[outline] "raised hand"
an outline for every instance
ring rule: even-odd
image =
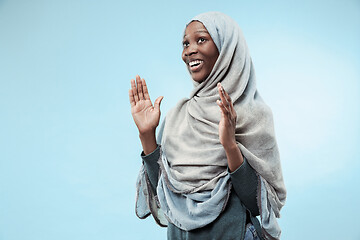
[[[235,110],[234,109],[232,101],[230,97],[221,85],[219,82],[217,86],[218,88],[219,94],[221,101],[217,99],[217,103],[220,108],[221,112],[221,119],[219,123],[219,138],[221,143],[224,147],[225,149],[230,148],[236,146],[235,133],[237,115]]]
[[[152,102],[151,102],[146,83],[144,79],[140,79],[139,75],[136,76],[136,83],[134,79],[131,79],[131,88],[129,91],[129,98],[131,106],[131,112],[135,123],[139,131],[140,135],[146,135],[151,133],[155,133],[155,130],[159,123],[160,117],[160,104],[163,98],[164,97],[158,97],[155,101],[153,106]]]
[[[222,84],[218,83],[218,89],[221,101],[217,99],[217,103],[220,108],[221,112],[221,119],[219,123],[219,139],[225,150],[228,162],[228,166],[230,171],[231,172],[235,171],[242,164],[244,160],[236,141],[235,136],[236,123],[237,115],[230,97],[221,85]]]

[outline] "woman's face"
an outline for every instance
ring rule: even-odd
[[[182,58],[186,65],[194,81],[199,82],[199,83],[203,81],[208,77],[212,70],[219,55],[218,50],[210,35],[207,30],[201,22],[197,21],[192,21],[187,27],[185,31],[185,35],[183,39],[183,47]]]

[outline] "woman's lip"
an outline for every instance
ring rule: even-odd
[[[189,68],[191,72],[195,72],[200,71],[203,65],[203,61],[201,61],[199,65],[191,67],[189,65]]]

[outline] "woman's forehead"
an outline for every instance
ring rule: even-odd
[[[220,53],[222,44],[221,42],[222,40],[221,36],[224,31],[222,30],[228,28],[224,25],[231,24],[226,17],[224,20],[224,14],[216,12],[211,12],[207,13],[201,14],[193,18],[187,25],[183,33],[184,36],[186,33],[187,27],[191,24],[196,22],[201,23],[211,37],[219,51]]]
[[[204,33],[209,34],[209,33],[204,25],[199,21],[191,21],[187,26],[184,33],[184,37],[186,37],[190,34],[197,33]]]

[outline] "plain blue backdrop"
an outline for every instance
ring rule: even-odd
[[[283,170],[288,196],[280,221],[283,239],[360,239],[359,220],[360,179],[359,175],[360,107],[360,6],[359,0],[333,1],[228,1],[157,1],[33,0],[0,0],[0,240],[65,240],[166,239],[166,229],[160,228],[151,217],[145,220],[138,219],[134,213],[135,182],[141,162],[140,155],[141,147],[136,128],[132,120],[128,98],[129,80],[139,74],[147,80],[152,100],[163,94],[162,117],[180,99],[189,95],[192,87],[189,74],[181,60],[181,43],[184,26],[191,17],[206,11],[222,11],[236,20],[243,29],[255,67],[259,92],[273,111]]]

